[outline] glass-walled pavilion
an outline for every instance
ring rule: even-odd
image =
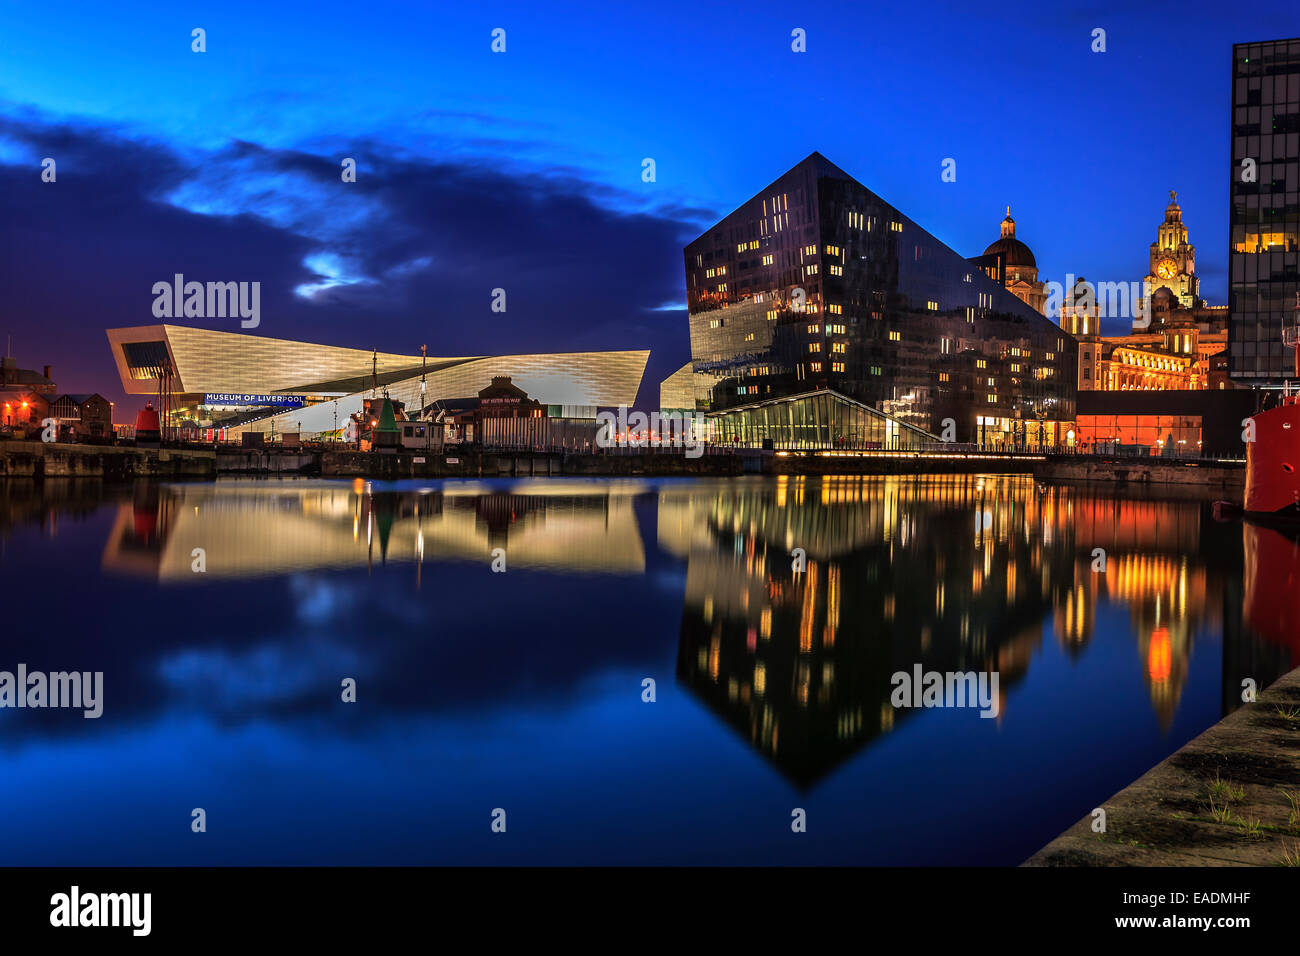
[[[769,439],[773,450],[880,450],[911,448],[938,442],[938,437],[889,416],[873,408],[830,390],[823,390],[731,408],[709,416],[710,443],[721,445],[762,448]]]

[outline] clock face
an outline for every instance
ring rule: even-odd
[[[1159,277],[1165,279],[1173,278],[1177,272],[1177,267],[1175,261],[1169,258],[1163,258],[1157,265],[1156,272]]]

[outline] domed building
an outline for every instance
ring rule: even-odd
[[[1041,314],[1045,314],[1047,296],[1046,285],[1038,281],[1038,269],[1034,255],[1027,245],[1015,237],[1016,221],[1011,217],[1008,205],[1006,216],[1000,225],[1001,237],[988,246],[980,259],[980,263],[985,272]]]

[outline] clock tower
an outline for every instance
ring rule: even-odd
[[[1176,201],[1176,193],[1170,190],[1170,202],[1165,211],[1164,221],[1158,228],[1157,241],[1150,244],[1150,269],[1143,288],[1153,297],[1163,288],[1169,290],[1170,306],[1190,309],[1203,305],[1199,297],[1199,277],[1195,276],[1195,247],[1188,242],[1188,231],[1181,218],[1181,210]],[[1150,305],[1143,296],[1143,307]]]

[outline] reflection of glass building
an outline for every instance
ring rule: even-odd
[[[1282,342],[1282,319],[1292,314],[1300,284],[1300,120],[1300,39],[1238,44],[1233,47],[1231,152],[1232,162],[1228,348],[1230,377],[1249,384],[1274,384],[1295,375],[1294,354]]]
[[[335,431],[359,410],[374,382],[411,411],[440,400],[475,396],[497,376],[506,376],[535,399],[550,405],[590,408],[634,403],[649,354],[646,350],[457,357],[453,358],[384,353],[174,325],[157,325],[107,331],[124,389],[129,394],[157,394],[160,376],[169,373],[178,411],[186,417],[226,430],[227,438],[246,430],[317,434]]]
[[[692,355],[691,384],[695,408],[710,412],[828,389],[913,427],[938,434],[946,417],[955,421],[957,441],[1040,443],[1061,441],[1074,413],[1076,346],[1072,338],[994,280],[815,152],[684,249]],[[665,395],[675,405],[682,401],[684,369],[666,383]]]
[[[1073,567],[1072,544],[1051,535],[1055,515],[1026,479],[922,476],[907,478],[782,478],[775,483],[687,493],[672,489],[660,494],[659,541],[668,551],[688,558],[687,579],[676,676],[800,787],[812,786],[862,747],[916,713],[891,706],[892,675],[917,663],[938,671],[999,670],[1003,697],[1025,673],[1042,636],[1042,623],[1052,604],[1058,574],[1068,579]],[[789,553],[796,544],[806,551],[806,569],[795,574]]]
[[[1224,583],[1240,577],[1240,559],[1231,544],[1235,529],[1204,519],[1200,501],[1100,497],[1078,489],[1054,488],[1042,493],[1026,478],[919,476],[907,478],[801,477],[714,490],[668,489],[660,493],[658,538],[662,547],[689,562],[677,669],[678,679],[799,785],[812,785],[864,746],[917,714],[890,706],[891,675],[921,662],[927,671],[998,671],[1004,714],[1010,692],[1041,651],[1044,623],[1072,660],[1088,654],[1095,632],[1126,616],[1135,654],[1114,659],[1141,672],[1158,727],[1168,731],[1177,713],[1197,639],[1223,631],[1233,605]],[[1281,653],[1233,664],[1232,680],[1248,675],[1264,684],[1288,670]],[[1294,633],[1293,600],[1277,600],[1254,615],[1278,633]],[[1300,551],[1279,538],[1271,565],[1296,575]],[[796,574],[790,553],[795,546],[806,551],[806,569]],[[1105,569],[1097,568],[1097,547],[1105,553]]]

